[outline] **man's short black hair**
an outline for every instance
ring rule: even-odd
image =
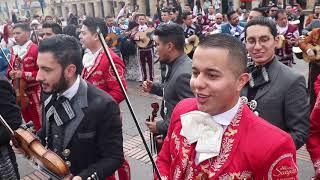
[[[170,12],[176,13],[177,9],[176,11],[176,8],[172,7],[171,9],[170,7]]]
[[[259,8],[255,7],[257,8],[254,8],[250,11],[254,11],[257,12],[261,14],[261,16],[266,17],[267,17],[267,13],[266,13],[265,9]]]
[[[124,15],[121,16],[120,17],[119,15],[118,20],[122,18],[126,18],[125,17]]]
[[[271,5],[273,6],[269,6],[269,10],[270,9],[274,7],[277,8],[279,7],[275,4]]]
[[[28,23],[18,23],[14,25],[13,29],[18,28],[22,29],[22,31],[27,32],[31,32],[31,31],[30,27]]]
[[[76,74],[80,74],[81,72],[82,66],[81,47],[77,39],[71,36],[62,34],[58,34],[60,35],[57,35],[41,41],[38,49],[39,53],[52,53],[53,55],[57,60],[60,65],[65,69],[68,65],[73,64],[76,66]]]
[[[192,15],[192,13],[190,12],[183,12],[182,15],[182,19],[185,20],[186,20],[188,16]]]
[[[97,33],[97,27],[99,27],[101,32],[105,38],[106,34],[107,36],[107,30],[104,20],[100,18],[88,17],[83,21],[83,25],[85,25],[92,34]]]
[[[313,7],[313,11],[311,12],[315,13],[315,10],[317,6],[320,6],[320,2],[318,3],[316,2]]]
[[[199,46],[201,48],[217,48],[224,49],[228,50],[228,59],[231,63],[230,67],[233,68],[234,75],[237,77],[246,72],[247,70],[247,52],[243,44],[239,39],[228,34],[223,33],[219,33],[219,34],[208,35],[200,41]],[[214,58],[216,57],[211,57]]]
[[[231,17],[232,15],[238,13],[236,11],[232,10],[233,11],[229,11],[227,14],[227,18],[229,22],[231,19]]]
[[[105,21],[106,20],[110,18],[114,18],[115,17],[109,15],[105,17]]]
[[[35,14],[34,16],[33,14],[33,19],[35,19],[41,17],[37,14]]]
[[[42,26],[42,28],[51,28],[53,33],[56,34],[62,34],[62,27],[58,24],[55,22],[44,22]]]
[[[272,37],[276,37],[277,35],[277,30],[276,25],[274,21],[266,17],[256,17],[254,18],[246,24],[244,31],[245,33],[245,37],[247,37],[247,30],[250,26],[257,25],[263,26],[267,27],[270,31],[270,33],[274,36]]]
[[[169,24],[165,24],[161,25],[154,31],[154,35],[158,36],[160,41],[161,41],[165,43],[169,43],[169,42],[173,43],[176,49],[180,51],[184,51],[184,47],[185,41],[184,32],[183,28],[180,25],[173,23]]]
[[[145,17],[147,16],[143,13],[138,13],[135,15],[137,19],[141,16]]]
[[[166,8],[164,8],[161,10],[161,14],[162,12],[167,13],[169,14],[170,13],[170,9]]]
[[[68,25],[63,28],[63,30],[62,34],[64,34],[75,37],[77,40],[79,37],[77,33],[77,27],[75,25],[71,24]]]
[[[282,9],[278,9],[275,15],[275,20],[277,20],[280,13],[281,14],[287,14],[286,10]]]

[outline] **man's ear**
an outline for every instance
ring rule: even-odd
[[[99,40],[99,34],[97,33],[96,32],[94,36],[95,38],[93,39],[98,40]]]
[[[241,90],[247,83],[250,79],[250,77],[248,73],[242,73],[239,78],[238,80],[237,91],[239,91],[240,93]]]
[[[64,72],[67,79],[71,79],[76,73],[76,65],[72,64],[70,64],[65,68]]]
[[[167,46],[166,44],[168,51],[172,51],[174,49],[175,45],[171,42],[169,42],[168,44],[167,42]]]

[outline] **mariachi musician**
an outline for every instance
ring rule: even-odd
[[[186,39],[185,42],[187,44],[193,43],[195,42],[195,38],[193,37],[197,36],[199,38],[201,35],[201,27],[193,23],[193,18],[191,13],[189,12],[185,12],[182,14],[183,24],[182,26],[184,30],[184,35]],[[188,56],[192,59],[193,54],[194,50],[192,50],[189,54],[188,52]]]
[[[41,126],[40,119],[41,115],[40,104],[40,86],[38,82],[36,82],[36,78],[38,67],[36,63],[38,52],[38,46],[29,39],[30,35],[30,28],[28,24],[23,23],[19,23],[14,26],[13,35],[17,44],[12,47],[12,51],[10,63],[15,69],[8,68],[8,77],[13,81],[13,85],[16,90],[17,95],[17,99],[21,96],[21,99],[25,99],[21,105],[21,111],[23,118],[26,122],[32,121],[36,130],[39,130]],[[22,92],[24,89],[24,93]]]
[[[7,120],[9,125],[13,130],[17,129],[22,122],[21,115],[18,106],[16,105],[15,96],[14,90],[6,77],[1,74],[0,75],[0,115]],[[1,125],[0,130],[0,166],[5,168],[0,168],[0,179],[20,179],[18,169],[18,165],[16,161],[16,157],[14,152],[10,144],[10,139],[9,133],[5,127]]]
[[[149,39],[151,37],[146,37],[150,35],[142,34],[154,28],[149,26],[147,18],[148,17],[144,14],[137,14],[136,17],[138,25],[131,30],[131,34],[130,36],[136,43],[138,47],[138,57],[140,60],[140,62],[143,74],[143,81],[147,80],[147,72],[146,65],[148,65],[149,76],[149,80],[153,82],[154,75],[153,56],[153,44],[151,39],[147,44],[142,47],[139,42],[143,42],[143,40],[147,38]],[[142,40],[142,35],[144,36]]]
[[[59,155],[68,165],[74,180],[85,179],[104,179],[108,176],[111,176],[120,166],[124,160],[122,129],[119,106],[111,96],[82,79],[80,75],[81,71],[81,60],[80,47],[76,38],[66,35],[58,35],[40,42],[37,64],[39,68],[36,80],[42,83],[43,91],[51,95],[45,101],[43,107],[43,126],[38,135],[43,145]]]
[[[292,47],[298,45],[299,33],[298,27],[295,25],[291,24],[288,22],[288,18],[285,10],[278,10],[276,14],[275,18],[277,25],[277,30],[279,35],[282,35],[278,37],[282,37],[283,41],[282,47],[280,47],[276,50],[276,54],[279,58],[279,61],[288,66],[291,67],[294,62]]]
[[[151,132],[163,135],[164,138],[167,133],[168,128],[170,121],[170,117],[173,109],[177,103],[183,99],[190,97],[194,97],[189,84],[191,76],[191,60],[184,52],[184,38],[183,31],[182,27],[174,23],[170,24],[165,24],[157,28],[154,33],[155,35],[155,40],[156,48],[158,52],[159,56],[159,61],[167,66],[163,79],[163,83],[155,83],[151,81],[144,81],[143,86],[143,91],[158,95],[163,97],[161,109],[160,113],[163,119],[159,121],[155,122],[146,122],[147,125]]]
[[[318,48],[318,52],[320,51],[320,28],[315,28],[310,32],[309,36],[305,37],[303,40],[299,42],[299,46],[304,54],[306,55],[305,60],[309,61],[309,75],[308,84],[310,96],[310,103],[311,109],[313,108],[316,98],[314,90],[314,83],[316,79],[316,78],[320,73],[320,53],[317,53],[317,51],[315,51],[315,48]],[[315,57],[318,56],[318,59]]]
[[[83,22],[80,36],[79,36],[83,46],[87,48],[88,52],[84,55],[83,59],[83,63],[84,67],[82,71],[82,78],[88,81],[88,82],[101,89],[113,97],[113,98],[118,104],[124,100],[124,96],[120,88],[120,85],[117,81],[114,73],[108,59],[106,54],[103,49],[99,40],[92,41],[91,39],[98,37],[96,30],[97,25],[104,36],[107,31],[105,27],[102,19],[90,17],[87,17]],[[125,71],[124,62],[112,51],[110,50],[111,56],[115,63],[123,84],[126,89]],[[125,160],[120,169],[118,169],[119,179],[124,180],[130,179],[130,170],[129,163]],[[113,175],[112,177],[108,177],[108,180],[116,179]]]
[[[310,132],[309,137],[307,143],[307,149],[310,154],[311,159],[313,163],[313,165],[315,169],[316,180],[320,180],[320,97],[319,93],[320,89],[320,75],[318,75],[318,76],[314,83],[314,88],[316,99],[316,101],[313,109],[310,116]]]
[[[120,39],[119,39],[121,35],[121,31],[122,31],[120,27],[118,27],[114,21],[114,18],[111,16],[106,16],[105,19],[107,29],[107,33],[105,39],[109,47],[120,57],[121,57],[120,46]]]
[[[209,36],[202,41],[195,51],[192,63],[192,76],[190,82],[190,86],[196,97],[185,99],[177,104],[172,113],[170,125],[161,151],[157,158],[157,163],[160,173],[162,179],[173,179],[178,180],[191,179],[195,180],[240,179],[297,179],[298,171],[295,161],[296,159],[296,151],[292,140],[289,135],[255,115],[244,103],[239,96],[241,89],[249,79],[249,75],[246,72],[246,52],[241,42],[237,39],[227,34],[217,34]]]
[[[82,78],[86,80],[95,86],[103,90],[110,95],[116,100],[117,104],[124,100],[124,96],[121,91],[119,83],[117,83],[116,79],[106,55],[103,50],[101,44],[97,38],[96,25],[100,26],[104,35],[106,34],[106,31],[103,31],[104,23],[102,19],[98,19],[91,17],[87,17],[83,22],[83,26],[82,26],[80,35],[79,36],[83,47],[87,48],[87,53],[84,54],[82,63],[84,67],[81,74]],[[125,69],[123,61],[112,51],[111,52],[112,58],[114,59],[117,68],[122,79],[123,84],[126,85],[125,78]]]

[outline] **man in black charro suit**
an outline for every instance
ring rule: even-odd
[[[37,133],[43,144],[56,153],[70,166],[71,173],[75,176],[73,180],[90,178],[95,179],[104,179],[112,174],[119,168],[123,161],[123,146],[122,127],[120,119],[120,112],[117,103],[106,93],[83,80],[80,76],[81,68],[81,58],[80,47],[75,38],[65,35],[58,35],[41,42],[39,48],[39,53],[37,62],[39,69],[36,80],[41,82],[42,88],[44,92],[51,94],[45,101],[43,107],[42,129]]]

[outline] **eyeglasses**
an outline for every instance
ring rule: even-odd
[[[263,36],[261,37],[259,37],[258,39],[252,38],[248,38],[246,41],[246,43],[249,47],[253,47],[257,45],[258,42],[260,45],[260,46],[264,46],[268,44],[272,38],[271,37]]]

